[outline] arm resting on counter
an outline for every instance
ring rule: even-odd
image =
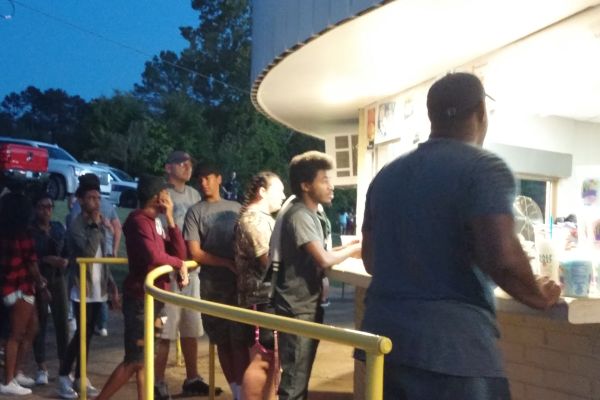
[[[319,266],[324,269],[329,268],[344,261],[345,260],[350,257],[356,258],[360,257],[360,244],[356,243],[346,246],[344,246],[338,250],[327,251],[323,248],[323,244],[318,241],[311,241],[302,246],[306,252],[308,252]]]
[[[494,280],[500,287],[517,300],[533,308],[540,309],[546,309],[557,302],[560,295],[560,288],[554,282],[545,280],[537,280],[533,274],[528,259],[523,250],[519,241],[514,232],[514,221],[512,215],[495,215],[476,217],[471,220],[471,226],[473,230],[475,255],[475,260],[478,266]]]

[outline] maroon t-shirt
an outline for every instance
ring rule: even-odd
[[[127,252],[129,259],[129,272],[123,284],[124,295],[140,299],[144,298],[144,283],[147,273],[159,266],[170,265],[177,269],[181,266],[182,260],[186,259],[186,246],[181,232],[177,226],[168,228],[162,235],[158,230],[156,220],[147,216],[139,209],[138,209],[130,213],[123,226],[123,232],[125,237]],[[168,289],[168,274],[156,280],[156,285],[164,289]]]

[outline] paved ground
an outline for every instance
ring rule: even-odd
[[[321,341],[311,379],[309,400],[352,400],[353,372],[352,348]],[[92,382],[98,389],[102,386],[116,365],[122,360],[123,354],[122,334],[123,333],[122,314],[111,313],[109,324],[109,337],[93,336],[91,350],[89,355],[88,372]],[[332,325],[345,328],[353,328],[353,288],[346,287],[343,300],[341,289],[332,287],[331,296],[331,305],[326,310],[326,323]],[[167,379],[173,398],[178,398],[186,369],[175,365],[175,350],[173,346],[167,373]],[[54,358],[49,363],[51,383],[47,386],[34,388],[34,394],[20,398],[24,400],[58,398],[55,394],[56,374],[59,362]],[[202,338],[199,345],[199,369],[202,376],[208,377],[208,342],[206,338]],[[118,400],[136,400],[135,384],[132,380],[123,390],[112,398]],[[217,360],[216,382],[226,391],[216,399],[230,400],[232,397]],[[56,357],[56,350],[53,333],[49,330],[47,338],[48,355]],[[25,371],[33,374],[34,366],[31,361]]]

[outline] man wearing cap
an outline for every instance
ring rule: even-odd
[[[434,83],[427,96],[428,115],[431,122],[431,137],[415,150],[396,159],[381,170],[371,183],[367,196],[363,226],[363,262],[373,278],[367,293],[363,330],[392,338],[393,350],[386,358],[383,397],[401,399],[510,399],[510,393],[497,344],[499,333],[496,324],[492,286],[494,282],[520,302],[537,309],[547,309],[559,299],[560,289],[554,282],[534,277],[527,258],[513,230],[512,204],[515,196],[515,179],[503,159],[481,148],[487,129],[486,95],[479,79],[470,73],[452,73]]]
[[[184,261],[186,254],[186,248],[181,232],[174,221],[173,204],[167,190],[168,185],[163,178],[147,175],[140,177],[137,192],[140,207],[129,215],[123,227],[129,260],[129,272],[124,282],[123,310],[125,326],[125,359],[112,373],[96,400],[110,399],[135,373],[139,399],[143,398],[144,336],[144,282],[148,273],[156,267],[167,264],[173,266],[177,271],[180,287],[185,287],[188,283],[188,273]],[[167,279],[156,279],[156,285],[166,290],[169,283]],[[162,224],[159,215],[164,215],[166,222],[166,228]],[[160,310],[160,303],[155,310],[156,315]]]
[[[120,220],[114,206],[106,198],[101,198],[100,203],[100,212],[105,217],[106,227],[104,239],[105,241],[104,247],[106,251],[105,257],[117,257],[122,233],[122,228]],[[101,336],[107,336],[108,306],[104,302],[101,307],[100,314],[98,321],[95,327],[94,332]],[[100,186],[100,180],[98,176],[92,173],[86,173],[78,178],[80,184]],[[68,229],[72,220],[81,213],[81,207],[79,201],[75,201],[72,206],[66,219]]]
[[[164,376],[171,342],[177,339],[178,333],[181,339],[181,346],[186,368],[186,377],[182,387],[183,393],[187,395],[208,395],[209,387],[198,373],[197,366],[197,340],[203,333],[201,316],[199,312],[189,310],[173,304],[166,304],[164,311],[167,317],[165,324],[160,335],[155,362],[155,400],[170,399],[167,385],[164,380]],[[183,231],[184,218],[189,207],[200,201],[200,196],[197,190],[186,184],[191,178],[193,165],[192,157],[186,152],[182,151],[174,151],[168,156],[165,166],[167,181],[170,185],[168,189],[173,205],[173,217],[179,229]],[[189,274],[189,285],[179,290],[175,275],[171,273],[171,290],[176,293],[196,298],[200,298],[200,283],[198,277],[198,269],[192,269]]]
[[[200,272],[201,295],[203,299],[230,305],[237,305],[236,279],[234,259],[234,228],[237,221],[241,205],[236,202],[222,199],[220,193],[222,178],[220,171],[212,164],[203,164],[198,166],[197,173],[203,198],[202,201],[190,207],[185,217],[184,235],[191,258],[202,266]],[[239,327],[238,323],[210,316],[203,315],[203,325],[211,342],[216,344],[221,366],[235,398],[240,399],[240,388],[245,370],[249,363],[245,331]]]

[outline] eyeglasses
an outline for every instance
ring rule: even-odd
[[[174,164],[178,166],[178,167],[185,168],[192,168],[192,162],[188,160],[187,161],[179,162]]]
[[[42,209],[50,209],[50,210],[54,208],[54,205],[50,204],[41,204],[37,206],[37,208]]]

